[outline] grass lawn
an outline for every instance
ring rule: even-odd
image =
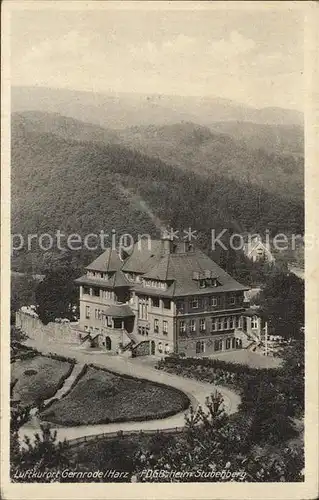
[[[18,360],[11,364],[11,381],[13,382],[17,379],[13,392],[13,398],[20,400],[23,406],[31,405],[35,404],[38,400],[43,400],[52,397],[58,389],[61,382],[68,374],[71,369],[71,364],[67,362],[52,359],[44,356],[38,355],[31,359]]]
[[[85,375],[79,381],[71,392],[66,396],[53,404],[41,414],[42,419],[58,424],[68,426],[138,420],[154,419],[172,415],[187,408],[189,400],[183,393],[173,388],[155,384],[151,382],[122,376],[90,367]]]

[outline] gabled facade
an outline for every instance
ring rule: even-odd
[[[244,245],[244,252],[247,257],[254,262],[262,261],[270,263],[274,263],[275,259],[268,244],[263,243],[261,238],[257,236],[248,242]]]
[[[208,355],[218,351],[235,349],[244,347],[260,335],[261,324],[258,315],[252,322],[244,307],[244,292],[249,289],[237,282],[199,249],[183,242],[175,243],[167,239],[149,241],[143,240],[136,243],[131,253],[125,260],[121,260],[116,251],[108,249],[87,267],[85,275],[75,281],[80,286],[80,320],[78,332],[84,342],[88,342],[92,346],[101,346],[107,350],[135,355],[149,354],[159,356],[174,352],[192,356]]]

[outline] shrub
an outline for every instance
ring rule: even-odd
[[[24,371],[24,375],[30,376],[35,375],[38,373],[37,370],[31,369],[26,370]]]

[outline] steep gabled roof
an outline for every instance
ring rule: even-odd
[[[179,254],[170,254],[170,257],[167,276],[167,280],[174,280],[175,285],[174,296],[180,296],[194,294],[217,293],[221,291],[237,291],[249,289],[240,284],[199,249],[195,249],[193,253]],[[208,286],[200,289],[198,281],[193,279],[193,272],[200,272],[211,271],[211,275],[217,279],[219,284],[218,286]]]
[[[75,281],[78,285],[99,286],[106,289],[126,286],[127,287],[131,286],[131,284],[126,278],[123,272],[121,271],[112,272],[108,280],[100,278],[91,278],[86,275],[81,276],[81,277],[76,279]]]
[[[150,295],[155,295],[175,297],[190,295],[200,295],[230,291],[244,291],[250,289],[240,284],[198,248],[186,249],[185,245],[176,246],[175,250],[168,251],[167,246],[163,245],[163,240],[152,240],[150,246],[148,240],[142,240],[134,245],[132,253],[123,264],[116,252],[110,250],[105,252],[86,268],[92,270],[104,271],[110,273],[109,279],[101,286],[110,287],[128,286],[140,293],[146,293]],[[136,273],[147,279],[166,282],[168,286],[167,290],[149,287],[144,287],[142,283],[130,283],[125,276],[126,272]],[[211,285],[201,288],[198,280],[194,279],[194,273],[203,274],[210,270],[210,276],[217,279],[218,286]],[[102,284],[102,280],[94,280],[98,281]]]
[[[156,264],[161,255],[162,245],[162,240],[151,240],[149,243],[147,239],[142,239],[134,245],[133,250],[131,254],[124,263],[122,268],[124,272],[146,273],[152,267]]]
[[[168,277],[168,272],[170,261],[170,255],[164,255],[159,258],[153,267],[151,267],[149,271],[144,274],[143,273],[143,278],[158,280],[163,281],[167,281]]]
[[[105,252],[98,257],[90,264],[85,268],[93,271],[108,272],[114,272],[120,270],[123,264],[118,255],[116,251],[109,248],[105,250]]]

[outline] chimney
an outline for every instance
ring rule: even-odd
[[[173,252],[173,243],[172,239],[168,234],[167,232],[164,232],[161,239],[162,243],[162,251],[163,255],[167,255]]]

